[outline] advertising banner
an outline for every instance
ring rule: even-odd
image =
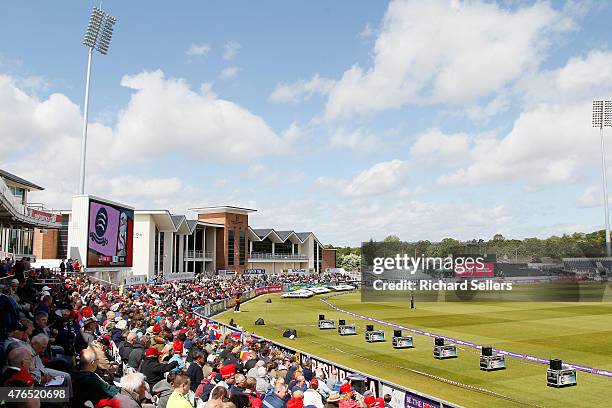
[[[31,217],[44,222],[55,223],[61,223],[64,216],[55,214],[34,209],[30,209],[29,211]]]
[[[427,398],[423,396],[417,395],[410,393],[405,393],[405,399],[404,408],[440,408],[441,406],[440,402]]]
[[[195,277],[195,273],[191,272],[180,272],[176,273],[172,273],[164,274],[164,281],[167,282],[183,280],[193,280]]]
[[[266,273],[265,269],[246,269],[244,275],[250,276],[261,275],[265,275]]]
[[[148,280],[146,275],[137,275],[133,276],[127,277],[125,279],[125,285],[127,286],[131,286],[143,284],[146,284]]]

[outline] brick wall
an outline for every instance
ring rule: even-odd
[[[326,268],[336,268],[336,250],[328,249],[323,248],[322,253],[322,271],[320,272],[325,272]]]
[[[44,235],[39,228],[34,230],[33,247],[33,252],[34,256],[38,259],[57,259],[58,253],[58,247],[59,231],[55,229],[47,229]]]
[[[216,245],[216,269],[222,269],[234,270],[239,274],[243,273],[247,267],[249,242],[248,241],[248,214],[238,214],[226,212],[218,212],[220,213],[198,214],[198,219],[205,222],[217,223],[225,226],[217,230]],[[228,250],[227,246],[228,232],[230,229],[235,231],[234,242],[234,265],[229,265],[228,258]],[[239,243],[240,231],[243,231],[245,236],[245,261],[244,265],[239,265]]]

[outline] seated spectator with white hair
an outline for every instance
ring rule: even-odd
[[[110,385],[95,373],[98,364],[96,354],[93,350],[86,348],[81,351],[80,356],[80,371],[74,375],[74,406],[82,407],[86,401],[91,401],[94,405],[103,398],[111,398],[118,394],[119,389],[113,385]]]
[[[42,333],[38,333],[31,340],[32,358],[30,370],[38,383],[44,385],[55,378],[60,377],[63,385],[69,387],[69,394],[71,394],[71,387],[72,383],[70,374],[69,373],[45,367],[42,361],[41,356],[48,347],[49,337]]]
[[[0,386],[8,386],[17,384],[20,386],[30,386],[34,384],[34,378],[30,372],[31,359],[32,359],[30,351],[28,347],[15,347],[8,352],[6,367],[0,376]]]
[[[134,372],[125,375],[121,377],[120,384],[121,392],[114,397],[120,404],[121,408],[141,408],[141,401],[145,398],[146,388],[145,377],[142,373]]]

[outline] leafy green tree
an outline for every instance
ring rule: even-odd
[[[360,270],[361,260],[360,256],[352,253],[348,253],[350,254],[345,255],[338,259],[338,266],[345,269],[347,271],[356,271]]]

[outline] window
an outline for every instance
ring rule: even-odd
[[[245,264],[246,254],[246,246],[245,231],[241,230],[239,234],[239,262],[240,266]]]
[[[159,270],[160,275],[163,275],[164,269],[164,249],[165,233],[160,231],[159,236],[159,261],[160,265]]]
[[[233,230],[228,230],[227,251],[228,262],[228,266],[233,266],[235,261],[234,259],[235,257],[235,231]]]
[[[155,227],[155,232],[154,253],[154,275],[157,276],[159,272],[159,231],[157,227]]]
[[[253,247],[252,252],[255,253],[266,253],[271,254],[272,252],[272,242],[267,238],[262,241],[253,241]]]
[[[25,189],[11,186],[10,189],[10,190],[15,197],[22,203],[25,204]]]
[[[291,254],[292,245],[291,241],[286,241],[288,242],[280,243],[276,243],[275,246],[275,254]]]

